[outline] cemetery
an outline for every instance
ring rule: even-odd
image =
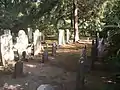
[[[0,90],[120,90],[120,36],[120,19],[119,15],[120,11],[120,0],[58,0],[1,0],[0,3]]]

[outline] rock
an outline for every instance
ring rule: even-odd
[[[51,85],[47,84],[43,84],[41,85],[36,89],[39,90],[54,90],[54,89]]]

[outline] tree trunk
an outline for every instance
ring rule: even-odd
[[[73,0],[74,10],[74,42],[77,42],[79,40],[79,36],[78,25],[78,9],[77,0]]]
[[[68,28],[66,31],[66,42],[69,43],[70,37],[70,32]]]

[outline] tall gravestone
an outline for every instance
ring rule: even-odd
[[[59,37],[58,42],[59,40],[59,45],[64,45],[65,43],[65,31],[63,29],[59,29]]]
[[[48,61],[48,51],[46,50],[45,49],[42,55],[42,61],[40,62],[45,63],[43,62]]]
[[[45,42],[45,37],[43,33],[41,31],[40,33],[40,41]]]
[[[33,30],[30,28],[28,28],[28,39],[29,43],[32,43],[32,36]]]
[[[70,41],[69,42],[70,38],[70,33],[69,29],[66,29],[66,42],[69,43]]]
[[[84,73],[85,75],[84,70],[85,63],[86,55],[86,48],[83,48],[82,50],[80,59],[77,66],[78,66],[77,68],[77,72],[76,76],[77,74],[76,79],[76,90],[78,90],[83,89],[84,85],[85,76]]]
[[[4,33],[5,34],[1,36],[1,46],[2,60],[4,66],[5,64],[8,60],[14,60],[14,53],[12,49],[13,47],[13,43],[12,36],[10,32],[10,30],[8,30],[8,31]]]
[[[18,51],[20,59],[24,58],[22,57],[22,53],[25,51],[27,53],[28,42],[28,38],[24,30],[20,30],[18,33],[17,42],[15,46]]]
[[[63,27],[65,24],[65,23],[64,19],[59,19],[57,23],[57,28],[59,32],[58,43],[60,45],[64,45],[65,43],[65,29],[64,31]]]
[[[105,46],[103,37],[99,42],[98,45],[97,50],[98,48],[98,58],[101,59],[102,59],[104,52]]]
[[[39,30],[37,30],[39,29],[35,30],[34,35],[34,55],[38,55],[41,51],[41,39]]]
[[[19,62],[16,62],[13,74],[13,78],[22,77],[24,73],[23,72],[23,62],[21,61],[17,61]]]

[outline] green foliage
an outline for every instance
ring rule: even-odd
[[[35,2],[28,0],[1,0],[0,3],[0,28],[3,29],[7,28],[12,30],[13,32],[17,32],[17,30],[22,29],[26,29],[27,27],[38,28],[42,22],[43,25],[44,22],[51,21],[47,19],[49,19],[50,10],[51,12],[54,7],[55,7],[58,2],[58,0],[42,0],[39,2]]]
[[[120,24],[120,0],[108,0],[104,1],[99,10],[99,15],[98,13],[99,17],[100,23],[103,23],[103,33],[102,31],[101,36],[104,36],[106,39],[106,36],[108,36],[108,40],[109,46],[107,47],[108,53],[106,57],[107,57],[107,61],[110,65],[110,67],[114,67],[115,69],[119,69],[120,67],[120,52],[119,54],[120,46],[120,37],[119,39],[120,33],[120,26],[119,28]],[[109,32],[109,35],[107,35],[107,32]]]

